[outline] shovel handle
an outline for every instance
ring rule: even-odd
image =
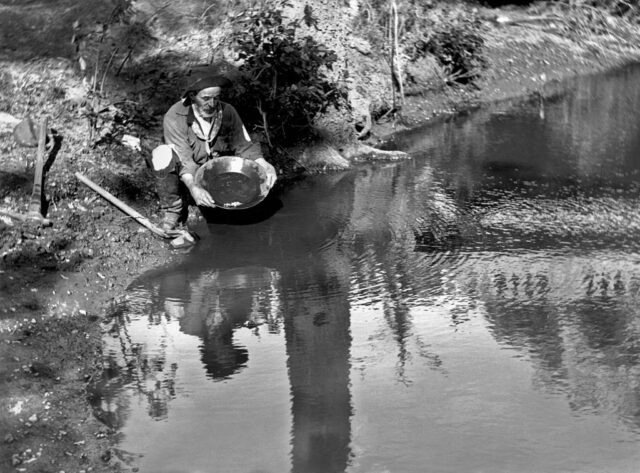
[[[48,127],[46,117],[39,123],[38,134],[38,145],[35,164],[35,170],[32,193],[29,206],[29,211],[35,213],[42,215],[42,201],[43,171],[45,158],[47,133]]]
[[[155,225],[147,218],[134,209],[117,198],[112,194],[77,171],[75,174],[76,178],[121,210],[133,218],[139,223],[155,234],[163,238],[171,238],[171,236]]]

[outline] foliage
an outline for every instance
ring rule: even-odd
[[[640,20],[640,0],[575,0],[572,2],[565,1],[562,3],[568,3],[574,6],[584,6],[602,9],[614,15],[622,16],[635,19],[636,22]]]
[[[130,61],[136,49],[147,45],[155,38],[150,34],[147,20],[132,21],[135,12],[132,0],[114,0],[114,6],[109,16],[103,20],[90,25],[82,25],[78,20],[74,25],[74,34],[72,41],[76,46],[77,60],[87,88],[82,111],[88,122],[89,128],[89,142],[93,145],[109,139],[113,132],[114,128],[126,121],[126,114],[118,104],[113,103],[105,89],[105,82],[110,74],[118,77],[126,63]]]
[[[595,35],[605,39],[605,43],[615,43],[625,47],[632,39],[637,25],[640,21],[640,1],[594,0],[559,0],[555,2],[535,4],[531,7],[531,12],[547,17],[552,17],[554,21],[552,28],[556,33],[576,41],[582,41],[586,38],[591,38]],[[596,54],[603,54],[604,50],[598,42],[590,41],[589,48]]]
[[[314,119],[332,106],[338,108],[346,104],[346,89],[327,78],[326,71],[331,68],[337,59],[335,52],[328,49],[310,36],[298,38],[297,33],[301,24],[300,20],[285,21],[283,9],[290,5],[284,0],[267,0],[238,14],[233,20],[232,46],[242,63],[239,69],[241,74],[234,92],[233,103],[239,108],[246,123],[255,131],[263,131],[270,146],[283,145],[311,133]],[[306,8],[304,22],[314,25],[311,8]]]
[[[62,59],[48,59],[46,63],[47,76],[42,74],[43,66],[29,63],[7,65],[0,73],[0,110],[10,113],[16,116],[27,116],[31,110],[37,110],[46,113],[50,111],[51,103],[55,104],[65,96],[64,84],[73,79],[72,72],[59,70],[67,63]]]
[[[404,53],[411,62],[428,54],[433,54],[445,69],[447,82],[468,82],[478,77],[480,71],[485,65],[486,61],[483,55],[483,47],[484,43],[476,10],[461,2],[444,2],[417,0],[397,0],[399,20],[399,39]],[[389,53],[389,30],[391,22],[389,0],[370,0],[363,3],[360,13],[358,27],[378,49]]]
[[[501,7],[509,5],[527,6],[533,3],[536,0],[483,0],[485,4],[490,7]]]
[[[478,77],[481,69],[486,67],[486,61],[482,53],[484,41],[480,33],[480,21],[474,16],[459,15],[437,28],[428,40],[414,43],[414,51],[419,52],[426,51],[434,55],[445,69],[449,81],[454,81],[464,83],[468,82]]]

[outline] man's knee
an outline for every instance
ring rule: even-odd
[[[152,154],[151,163],[152,169],[157,176],[161,177],[176,170],[178,162],[177,156],[171,145],[162,144],[152,150]]]

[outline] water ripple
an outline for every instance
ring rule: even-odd
[[[636,246],[640,232],[640,214],[637,210],[640,205],[640,199],[616,199],[608,197],[588,198],[576,198],[560,200],[516,198],[485,210],[477,216],[485,232],[498,235],[503,234],[514,242],[524,245],[541,244],[545,247],[560,243],[583,246],[592,246],[614,241],[628,245]]]

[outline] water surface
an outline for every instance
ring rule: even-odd
[[[629,68],[613,75],[576,80],[568,94],[528,106],[495,108],[398,136],[395,144],[413,157],[403,162],[367,164],[351,172],[308,178],[284,189],[261,208],[232,223],[223,212],[197,230],[202,239],[180,265],[156,269],[136,280],[114,312],[105,341],[105,376],[91,390],[95,414],[120,432],[118,457],[143,472],[403,473],[408,472],[636,472],[640,463],[640,69]]]

